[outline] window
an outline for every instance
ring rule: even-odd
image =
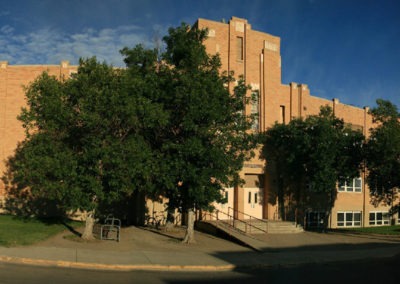
[[[279,124],[280,123],[285,124],[285,106],[281,105],[280,108]]]
[[[251,192],[249,192],[248,195],[248,203],[251,204]]]
[[[341,192],[361,192],[362,190],[362,179],[360,178],[356,178],[351,181],[347,183],[347,182],[340,183],[339,186],[338,191]]]
[[[370,212],[369,215],[369,225],[373,226],[388,225],[389,225],[389,216],[388,212]]]
[[[259,131],[259,93],[258,91],[254,91],[252,94],[251,101],[251,115],[253,119],[253,123],[252,124],[251,129],[257,132]]]
[[[243,48],[243,37],[237,37],[237,60],[242,61],[243,61],[244,57]]]
[[[257,204],[258,200],[258,194],[256,193],[254,193],[254,203]]]
[[[326,217],[326,212],[318,211],[311,211],[306,213],[306,224],[307,228],[319,228],[324,227],[324,221]]]
[[[337,226],[340,227],[354,227],[361,226],[361,211],[348,211],[344,212],[338,212],[337,215]]]

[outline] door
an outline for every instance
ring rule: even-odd
[[[245,196],[244,200],[245,204],[244,205],[245,213],[252,216],[257,218],[262,219],[262,189],[260,188],[244,188],[244,192]],[[245,219],[249,219],[250,217],[245,215],[244,217]]]

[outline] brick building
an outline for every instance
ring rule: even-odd
[[[246,82],[260,95],[258,101],[248,106],[247,112],[259,113],[258,121],[253,126],[255,130],[264,131],[277,121],[283,123],[289,122],[293,117],[302,117],[319,113],[320,106],[331,105],[335,115],[362,132],[368,137],[368,130],[372,125],[371,118],[368,114],[368,108],[358,108],[340,103],[338,99],[328,100],[312,96],[306,84],[291,83],[287,85],[281,83],[281,63],[280,46],[281,42],[279,37],[253,30],[247,20],[233,17],[228,23],[199,19],[194,25],[200,28],[208,28],[209,36],[205,43],[208,52],[212,54],[219,53],[221,58],[222,70],[234,71],[236,77],[243,74]],[[14,151],[18,142],[24,138],[24,131],[20,123],[16,118],[25,103],[24,88],[44,71],[61,79],[76,71],[77,66],[71,66],[64,60],[60,65],[11,66],[6,62],[0,62],[0,170],[2,174],[5,169],[5,161]],[[244,213],[257,217],[272,220],[285,218],[278,215],[278,206],[269,199],[269,193],[274,186],[273,176],[269,173],[264,171],[265,162],[257,157],[245,164],[241,174],[246,184],[242,187],[226,189],[228,204],[216,204],[217,209],[227,213],[234,208],[238,218],[249,218]],[[387,215],[388,207],[381,205],[376,207],[370,203],[369,190],[364,181],[365,177],[362,172],[360,178],[354,179],[353,184],[338,186],[337,200],[328,220],[330,227],[361,226],[380,225],[390,223]],[[327,214],[313,209],[309,214],[310,220],[319,218],[320,214]],[[4,186],[0,181],[0,201],[4,196]],[[400,221],[398,216],[396,222]]]
[[[195,25],[200,28],[208,28],[208,38],[205,43],[208,52],[212,54],[219,53],[222,65],[222,70],[234,71],[235,77],[243,75],[247,84],[251,85],[252,89],[260,95],[257,105],[250,105],[246,111],[259,113],[259,120],[255,127],[260,131],[264,131],[276,122],[285,123],[289,122],[292,118],[318,114],[321,106],[326,105],[331,106],[336,116],[352,126],[352,128],[362,131],[364,135],[368,137],[368,132],[372,125],[372,121],[367,108],[360,108],[340,103],[338,99],[328,100],[311,95],[310,90],[306,84],[291,83],[287,85],[281,82],[281,62],[280,47],[281,41],[279,37],[253,30],[247,20],[233,17],[228,23],[199,19]],[[368,187],[365,183],[365,173],[360,173],[360,177],[353,180],[352,184],[339,185],[337,198],[332,212],[320,212],[314,209],[307,213],[310,221],[317,219],[319,215],[328,214],[329,227],[362,226],[389,224],[388,209],[385,205],[375,206],[371,204]],[[244,166],[240,176],[246,181],[243,187],[227,189],[228,204],[216,206],[220,210],[232,214],[232,208],[259,218],[270,219],[270,220],[286,218],[279,215],[277,205],[269,199],[269,193],[274,186],[274,178],[268,172],[264,173],[264,161],[256,158]],[[239,217],[246,218],[245,214],[238,213]],[[398,216],[395,221],[399,222]]]
[[[77,72],[77,66],[70,66],[67,61],[63,61],[58,65],[10,65],[5,61],[0,62],[0,173],[3,173],[5,169],[5,160],[13,154],[18,142],[24,140],[25,134],[20,121],[16,118],[21,112],[21,108],[26,106],[25,97],[25,91],[24,87],[26,87],[45,71],[50,75],[55,76],[60,79],[68,77],[72,72]],[[0,180],[0,202],[4,197],[4,185]]]

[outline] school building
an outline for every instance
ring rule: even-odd
[[[201,19],[196,22],[195,27],[208,29],[208,38],[205,43],[207,49],[210,54],[219,53],[223,70],[234,71],[235,77],[243,75],[246,81],[259,96],[258,101],[248,106],[247,113],[259,113],[258,121],[253,125],[254,130],[263,132],[276,122],[287,123],[293,118],[318,114],[321,106],[328,105],[333,109],[335,116],[342,119],[354,129],[361,131],[367,137],[373,121],[368,113],[368,107],[360,108],[343,104],[337,99],[328,100],[311,95],[310,89],[306,84],[292,82],[288,84],[282,84],[281,53],[280,55],[281,39],[267,33],[253,30],[250,23],[245,19],[232,17],[228,23]],[[311,225],[328,215],[328,226],[332,228],[365,226],[388,225],[391,221],[388,214],[389,207],[382,204],[376,205],[371,204],[369,189],[365,182],[365,172],[361,172],[359,178],[354,179],[351,183],[338,185],[336,202],[331,212],[321,211],[317,208],[310,208],[306,214],[306,226]],[[270,194],[277,185],[273,175],[264,171],[266,161],[256,158],[244,165],[241,176],[245,181],[244,187],[230,188],[225,190],[229,203],[215,205],[219,210],[231,214],[236,211],[237,217],[247,219],[249,215],[268,220],[280,220],[290,218],[281,214],[276,202],[270,200]],[[394,217],[395,223],[400,223],[400,214]]]
[[[220,54],[222,70],[234,71],[235,77],[243,75],[247,84],[251,85],[253,91],[258,93],[258,100],[247,107],[246,113],[258,113],[258,118],[252,128],[256,131],[264,131],[276,122],[285,123],[296,117],[318,114],[321,106],[330,104],[335,115],[367,136],[372,123],[367,107],[361,108],[343,104],[337,99],[328,100],[311,95],[309,87],[305,84],[297,83],[282,84],[281,73],[280,38],[263,32],[253,30],[247,20],[233,17],[228,23],[199,19],[194,26],[208,29],[208,39],[204,42],[209,54]],[[24,87],[28,85],[44,71],[60,79],[65,78],[77,70],[77,66],[71,66],[66,60],[57,65],[11,65],[4,61],[0,61],[0,173],[6,170],[5,160],[13,154],[18,142],[24,139],[24,129],[17,119],[22,107],[26,105]],[[249,215],[268,220],[284,220],[287,216],[281,216],[277,203],[270,200],[269,195],[275,185],[273,174],[265,171],[265,161],[256,157],[244,165],[241,176],[245,181],[244,187],[226,188],[227,204],[215,204],[218,210],[231,214],[235,214],[237,218],[246,219]],[[338,192],[335,205],[331,212],[322,212],[312,207],[307,214],[307,222],[311,224],[318,221],[323,216],[329,215],[328,226],[332,228],[343,227],[372,226],[385,225],[391,222],[388,213],[389,207],[382,204],[376,206],[370,203],[369,187],[365,184],[365,171],[349,184],[338,185]],[[4,184],[0,181],[0,201],[5,199]],[[400,215],[394,218],[395,223],[400,223]],[[154,208],[154,204],[147,204]]]

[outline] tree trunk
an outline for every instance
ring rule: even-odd
[[[94,211],[89,211],[87,214],[84,231],[81,237],[82,239],[87,240],[93,240],[94,238],[93,234],[94,220]]]
[[[185,243],[194,243],[196,242],[194,236],[194,226],[195,216],[193,208],[189,208],[191,209],[188,209],[188,221],[186,233],[184,238],[182,242]]]
[[[166,231],[170,231],[174,228],[175,224],[174,225],[175,219],[174,214],[175,210],[173,209],[168,208],[167,211],[167,219],[166,223],[165,228]]]

